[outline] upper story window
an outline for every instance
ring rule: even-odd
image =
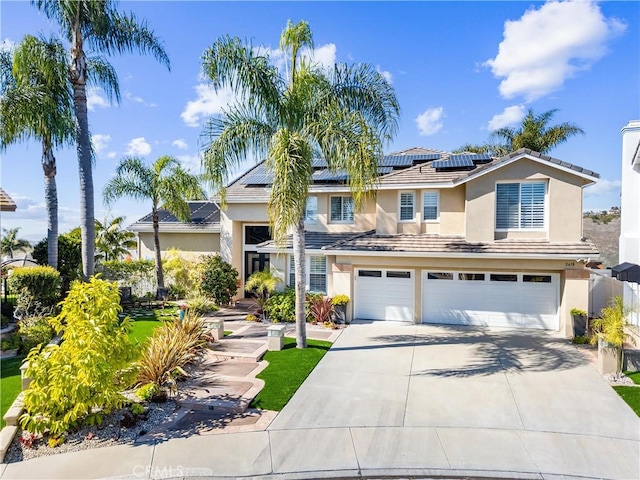
[[[335,197],[331,197],[330,202],[331,202],[330,209],[330,221],[335,222],[352,223],[354,218],[354,209],[353,198],[349,196],[339,196]]]
[[[545,206],[546,182],[523,182],[521,183],[499,183],[496,187],[496,229],[543,229],[545,226]]]
[[[413,192],[400,192],[400,221],[410,221],[414,219],[415,203],[415,197]]]
[[[308,196],[307,198],[304,215],[304,222],[308,224],[315,224],[317,221],[317,196],[313,195],[314,196]]]
[[[439,216],[439,195],[437,191],[429,191],[423,193],[423,221],[433,221],[438,220]]]

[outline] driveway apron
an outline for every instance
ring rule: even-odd
[[[398,474],[495,474],[549,479],[557,475],[601,478],[640,479],[640,420],[597,372],[589,355],[553,333],[543,331],[419,325],[389,322],[354,323],[345,331],[269,428],[272,443],[295,445],[312,429],[323,429],[322,440],[340,449],[341,469],[358,468],[363,475]],[[304,471],[309,460],[302,454],[298,460],[289,456],[280,464],[274,457],[274,473]]]

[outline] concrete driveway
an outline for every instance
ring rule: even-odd
[[[491,475],[524,478],[551,478],[557,475],[597,478],[640,479],[640,420],[596,371],[587,352],[581,351],[556,335],[539,331],[417,325],[383,322],[354,324],[344,332],[290,402],[269,427],[273,471],[279,472],[330,471],[358,472],[362,475]],[[288,450],[279,455],[277,444],[295,446],[295,454]]]

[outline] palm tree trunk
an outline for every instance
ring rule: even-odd
[[[295,277],[295,288],[296,296],[295,301],[296,323],[296,346],[301,349],[307,347],[306,334],[306,317],[305,313],[306,297],[306,290],[305,286],[306,282],[305,261],[305,241],[304,222],[301,218],[297,224],[293,234],[294,267]]]
[[[88,122],[86,89],[87,69],[86,58],[83,48],[82,34],[79,25],[74,29],[71,53],[71,80],[73,91],[74,108],[76,119],[77,147],[80,188],[80,209],[82,262],[84,279],[88,280],[94,273],[95,251],[95,229],[94,196],[92,172],[92,150]]]
[[[48,144],[43,142],[43,150],[42,163],[45,179],[45,199],[47,214],[47,232],[48,264],[54,268],[58,269],[58,205],[56,179],[56,165],[54,156],[51,148]]]
[[[162,263],[160,247],[159,234],[159,220],[157,211],[155,207],[153,208],[152,219],[154,239],[155,261],[156,265],[157,285],[158,288],[164,288],[164,284]]]

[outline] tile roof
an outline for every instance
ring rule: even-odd
[[[12,198],[0,187],[0,211],[12,212],[16,210],[16,205]]]
[[[182,230],[186,229],[193,230],[214,229],[219,229],[220,225],[220,211],[218,206],[215,202],[209,201],[192,201],[188,202],[190,208],[191,216],[191,222],[183,222],[170,212],[163,209],[158,209],[159,223],[161,231]],[[128,230],[137,231],[151,231],[152,227],[152,213],[149,213],[131,225]]]
[[[492,242],[467,242],[464,237],[454,236],[444,236],[429,234],[413,234],[379,235],[374,233],[343,240],[324,248],[325,250],[369,252],[388,252],[405,253],[463,255],[489,254],[511,256],[572,256],[595,257],[600,254],[594,244],[588,241],[578,242],[551,242],[540,240],[499,240]]]
[[[356,237],[373,233],[375,231],[363,232],[333,233],[325,232],[321,232],[305,231],[305,249],[318,250]],[[269,240],[258,245],[258,248],[270,250],[293,249],[293,235],[288,235],[285,239],[283,245],[277,245],[274,240]]]

